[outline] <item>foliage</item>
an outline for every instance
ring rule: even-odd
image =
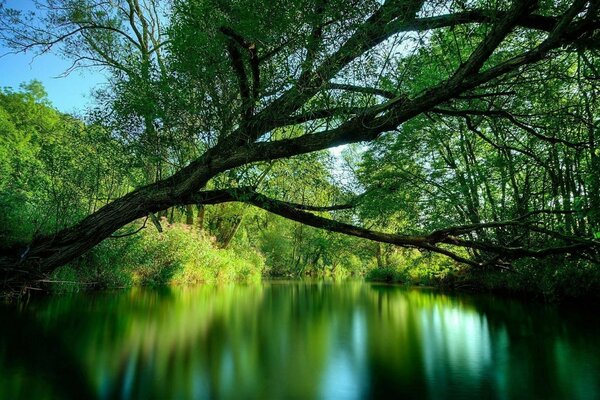
[[[87,126],[81,121],[71,116],[61,114],[49,105],[43,85],[36,81],[23,85],[18,92],[8,89],[0,90],[0,175],[0,239],[3,246],[30,241],[33,237],[54,232],[77,221],[128,188],[126,181],[127,157],[122,145],[111,138],[107,131],[98,126]]]
[[[374,268],[368,271],[365,277],[367,280],[376,282],[397,283],[408,283],[409,277],[405,272],[406,270],[400,271],[393,267],[384,267],[382,268]]]
[[[594,2],[562,1],[515,1],[430,2],[418,1],[313,1],[127,0],[108,2],[53,0],[31,16],[0,6],[1,41],[15,50],[55,51],[74,61],[74,67],[101,66],[109,76],[110,86],[97,93],[98,105],[84,121],[59,113],[50,106],[39,83],[24,86],[19,93],[4,89],[0,97],[0,222],[8,256],[0,258],[1,274],[21,276],[28,267],[42,276],[94,246],[120,228],[144,219],[186,224],[189,238],[176,229],[155,238],[145,231],[139,236],[103,243],[81,271],[91,271],[109,286],[219,280],[221,271],[198,277],[188,266],[204,262],[189,251],[195,234],[214,238],[214,246],[226,252],[262,252],[272,275],[358,275],[377,265],[372,275],[438,285],[538,263],[543,257],[557,263],[569,256],[596,269],[599,264],[600,194],[598,53],[599,10]],[[577,286],[579,271],[572,266],[573,279],[560,273],[541,276],[527,270],[541,292],[558,293],[556,278]],[[123,260],[140,265],[136,272],[103,279],[99,276]],[[337,158],[325,150],[336,145],[366,143]],[[223,279],[232,279],[243,273],[223,267]],[[383,243],[374,246],[358,237]],[[64,270],[65,281],[74,271]]]
[[[547,262],[517,262],[512,269],[501,271],[477,271],[465,277],[463,284],[476,290],[482,290],[508,293],[506,294],[534,297],[553,302],[577,299],[587,299],[598,302],[598,295],[600,288],[600,273],[596,265],[585,261],[557,258]]]
[[[385,260],[381,266],[372,265],[366,274],[365,279],[372,281],[378,281],[400,283],[429,286],[448,287],[454,286],[460,275],[464,273],[464,267],[461,266],[445,257],[436,254],[428,253],[423,253],[416,250],[404,249],[392,249],[384,256]]]
[[[118,240],[107,239],[89,253],[72,263],[56,270],[50,280],[56,282],[53,286],[58,292],[76,290],[88,286],[104,288],[120,288],[134,286],[143,286],[174,285],[207,283],[211,284],[254,281],[259,280],[265,267],[263,257],[251,248],[219,249],[212,239],[184,225],[177,224],[167,227],[162,234],[152,228],[142,230],[139,234]]]

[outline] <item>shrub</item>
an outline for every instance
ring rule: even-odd
[[[396,283],[409,283],[409,276],[405,271],[401,271],[393,267],[384,267],[382,268],[374,268],[367,272],[366,277],[365,275],[366,280],[379,282]]]
[[[170,284],[220,283],[236,281],[254,281],[259,280],[264,269],[264,259],[257,251],[249,247],[242,249],[219,249],[210,238],[185,225],[170,225],[162,234],[153,229],[146,229],[134,236],[118,239],[106,239],[86,255],[69,265],[57,269],[52,276],[54,290],[61,292],[75,290],[83,285],[95,287],[110,288],[138,286],[154,286]]]
[[[511,270],[500,271],[496,270],[474,270],[465,277],[471,281],[472,285],[486,290],[531,296],[538,296],[547,301],[553,302],[563,300],[581,298],[599,299],[600,293],[600,268],[589,262],[582,260],[570,260],[562,257],[539,260],[526,259],[515,262]]]
[[[386,266],[383,268],[379,268],[372,265],[365,277],[368,280],[391,282],[399,282],[408,283],[416,285],[451,286],[455,282],[460,271],[461,267],[451,260],[438,254],[428,253],[422,253],[417,250],[409,249],[398,249],[386,257]]]

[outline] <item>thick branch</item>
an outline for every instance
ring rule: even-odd
[[[241,116],[243,121],[247,121],[252,115],[252,104],[253,102],[251,96],[250,89],[243,62],[242,57],[234,41],[232,40],[228,40],[227,45],[227,50],[230,56],[233,69],[237,77],[242,104],[242,111]]]
[[[259,64],[260,62],[255,44],[248,41],[241,35],[236,32],[232,29],[227,27],[221,27],[221,32],[227,36],[238,45],[247,51],[249,57],[249,61],[252,78],[252,96],[251,96],[254,102],[258,99],[260,87],[260,68]]]
[[[460,238],[456,236],[480,229],[514,226],[528,227],[523,222],[515,221],[476,224],[446,228],[424,235],[404,235],[378,232],[322,217],[305,211],[312,208],[293,203],[289,203],[269,198],[254,191],[250,188],[236,188],[225,190],[200,192],[185,200],[195,204],[213,204],[236,201],[250,204],[270,212],[295,221],[318,228],[385,243],[435,252],[446,255],[459,262],[473,266],[482,266],[478,262],[464,258],[446,249],[440,248],[437,244],[445,244],[483,251],[510,259],[529,258],[541,258],[561,254],[576,254],[580,252],[600,249],[600,244],[595,241],[577,241],[573,244],[560,245],[538,249],[519,247],[509,247],[486,242],[479,242]]]
[[[374,231],[318,216],[302,210],[292,204],[272,199],[245,188],[238,188],[226,190],[201,192],[192,196],[187,200],[193,203],[214,204],[218,203],[236,201],[247,203],[283,217],[317,228],[380,242],[388,243],[404,247],[418,248],[422,250],[436,252],[447,256],[459,262],[474,266],[480,266],[475,262],[464,258],[446,249],[438,247],[426,236],[399,235]]]
[[[348,117],[352,115],[357,115],[366,113],[369,109],[365,107],[334,107],[332,108],[319,110],[309,111],[305,113],[295,115],[281,119],[281,123],[280,127],[285,126],[295,125],[315,120],[336,117]]]

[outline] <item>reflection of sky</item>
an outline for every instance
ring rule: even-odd
[[[420,322],[423,328],[421,341],[426,379],[433,397],[439,397],[444,394],[445,387],[459,381],[467,392],[470,388],[464,382],[480,382],[485,372],[489,370],[491,366],[490,334],[485,316],[481,316],[473,310],[467,310],[463,308],[436,305],[432,308],[420,310]]]
[[[219,387],[224,389],[225,393],[230,394],[235,393],[236,381],[234,371],[234,365],[235,361],[230,347],[228,345],[224,350],[221,355],[222,359],[221,361],[220,378]]]
[[[321,397],[327,399],[350,399],[363,398],[369,394],[369,372],[377,374],[377,371],[368,371],[369,341],[386,340],[396,338],[396,343],[388,343],[387,356],[401,364],[395,365],[390,361],[390,369],[398,368],[398,379],[410,369],[417,376],[422,372],[429,398],[445,398],[450,387],[453,393],[466,396],[484,392],[481,384],[486,384],[490,388],[496,387],[495,395],[499,398],[508,398],[502,389],[506,382],[505,371],[506,359],[498,358],[499,365],[494,365],[491,334],[486,316],[479,313],[474,309],[447,302],[422,305],[403,296],[386,296],[385,301],[385,311],[377,318],[366,318],[364,311],[355,310],[352,317],[351,329],[347,330],[337,319],[331,320],[327,359],[321,384]],[[508,339],[504,328],[495,333],[495,345],[507,351]],[[406,357],[412,345],[422,357],[422,365],[403,365],[417,360]],[[381,324],[381,328],[367,325]]]
[[[330,336],[329,352],[321,386],[321,396],[325,399],[359,399],[364,397],[367,389],[365,379],[366,373],[365,369],[367,345],[367,322],[363,311],[355,310],[352,317],[352,326],[350,331],[345,335],[342,327],[337,326],[335,330],[337,334]]]

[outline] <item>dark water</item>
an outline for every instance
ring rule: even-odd
[[[559,309],[488,297],[450,296],[429,291],[360,283],[330,284],[326,283],[274,282],[253,286],[204,287],[108,292],[30,301],[26,306],[0,308],[0,399],[31,398],[143,398],[179,399],[194,398],[293,398],[354,399],[365,398],[600,399],[600,323],[596,312]]]

